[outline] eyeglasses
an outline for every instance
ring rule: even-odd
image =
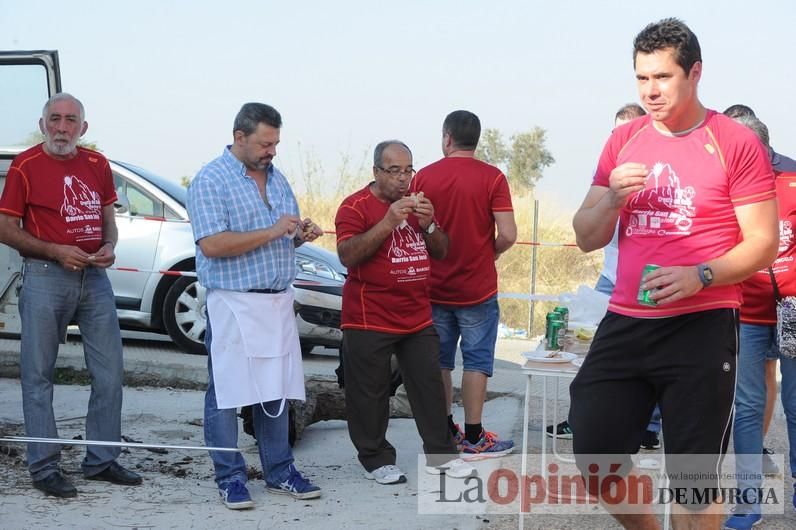
[[[416,170],[412,168],[404,169],[399,168],[401,167],[395,167],[385,168],[378,166],[375,167],[379,170],[387,173],[391,176],[397,177],[403,174],[410,175],[408,176],[412,177],[416,174]]]

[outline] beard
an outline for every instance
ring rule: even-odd
[[[74,138],[66,142],[56,142],[56,140],[68,140],[68,137],[62,136],[53,138],[50,134],[45,134],[45,139],[44,139],[47,150],[53,154],[61,156],[69,155],[75,151],[79,141],[79,137]]]

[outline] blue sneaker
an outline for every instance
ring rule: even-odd
[[[728,517],[723,526],[724,529],[735,530],[748,530],[758,525],[762,522],[762,514],[736,513]]]
[[[296,499],[313,499],[321,496],[321,489],[317,486],[313,485],[309,480],[305,479],[292,463],[288,468],[289,473],[286,479],[279,484],[269,483],[265,484],[268,492],[289,495]]]
[[[511,453],[514,447],[514,442],[510,440],[500,440],[495,433],[489,432],[482,429],[481,436],[478,442],[474,444],[470,443],[466,438],[462,441],[461,450],[462,457],[465,461],[480,460],[478,459],[497,457]]]
[[[253,508],[254,504],[248,490],[244,484],[236,479],[219,486],[219,494],[225,506],[230,509],[237,510]]]

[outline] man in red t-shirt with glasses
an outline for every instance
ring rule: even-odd
[[[81,331],[87,368],[91,376],[91,391],[86,419],[86,435],[89,440],[119,442],[121,434],[122,380],[122,346],[113,292],[105,270],[114,263],[117,234],[113,204],[117,200],[110,165],[103,155],[76,145],[87,129],[83,104],[68,93],[54,95],[45,105],[39,125],[45,141],[19,154],[10,167],[0,202],[0,241],[18,250],[24,259],[23,279],[19,305],[22,326],[20,360],[24,420],[27,437],[58,438],[52,403],[55,365],[59,344],[64,342],[68,323],[76,321]],[[74,497],[78,492],[59,469],[60,445],[30,442],[27,452],[27,463],[35,488],[56,497]],[[138,485],[143,479],[116,462],[120,447],[88,446],[82,465],[85,478],[125,485]]]
[[[499,312],[497,297],[497,275],[495,260],[514,244],[517,232],[508,182],[501,170],[474,157],[481,130],[479,118],[470,111],[456,110],[444,119],[442,143],[443,158],[419,171],[413,185],[414,189],[425,194],[436,206],[436,215],[441,227],[450,234],[451,244],[446,258],[432,266],[431,297],[434,324],[440,336],[440,363],[446,390],[448,425],[462,453],[497,457],[513,450],[514,441],[500,439],[482,427],[482,416],[488,380],[493,371]],[[463,432],[452,419],[452,373],[459,341],[462,354],[463,370],[461,389],[465,415]]]
[[[434,222],[434,206],[422,193],[406,197],[413,174],[411,151],[402,141],[390,140],[377,144],[374,154],[374,181],[345,199],[339,208],[336,217],[337,248],[340,259],[349,272],[343,291],[342,323],[343,337],[342,348],[348,430],[367,478],[382,484],[406,483],[406,476],[396,464],[396,450],[385,438],[389,417],[390,363],[393,352],[398,361],[408,397],[426,456],[426,471],[433,474],[443,473],[452,478],[466,478],[474,475],[476,470],[459,458],[453,439],[445,424],[445,401],[439,361],[439,339],[433,325],[429,298],[430,258],[438,260],[445,256],[448,246],[448,237]]]

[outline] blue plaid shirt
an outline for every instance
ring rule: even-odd
[[[270,208],[263,200],[255,181],[246,174],[245,166],[231,152],[228,145],[222,155],[203,167],[188,188],[188,207],[196,248],[196,264],[199,281],[204,287],[240,291],[252,289],[286,289],[295,279],[294,242],[286,237],[281,237],[240,256],[232,257],[208,258],[202,253],[198,243],[202,238],[223,232],[245,232],[271,227],[283,214],[298,215],[299,211],[295,197],[284,175],[271,164],[267,171],[266,194]]]

